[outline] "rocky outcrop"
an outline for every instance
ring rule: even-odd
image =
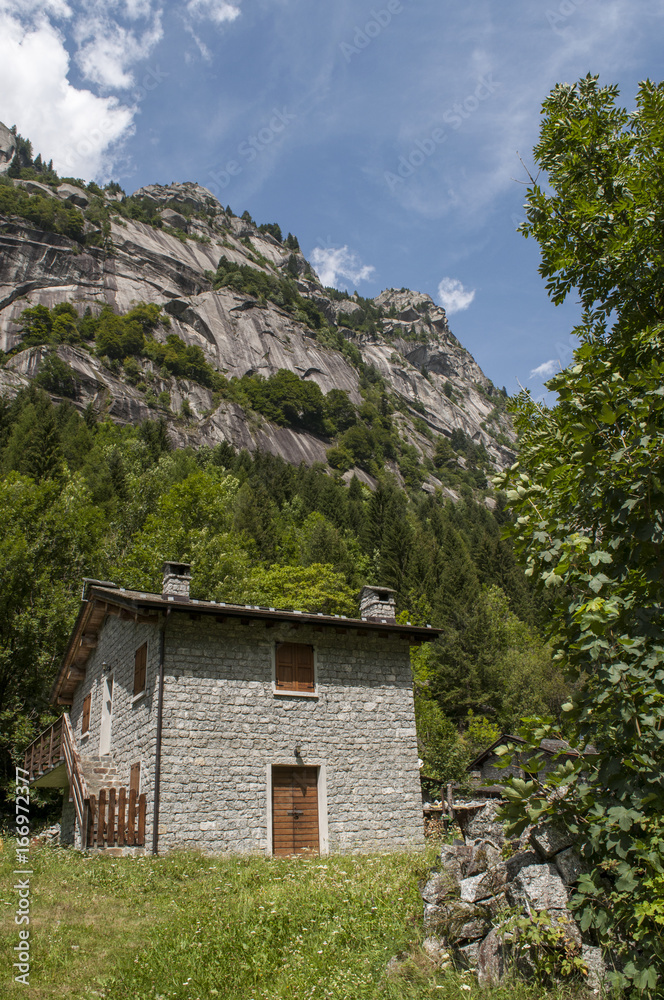
[[[481,985],[497,982],[510,970],[532,975],[535,968],[532,946],[518,917],[533,919],[542,914],[551,929],[551,939],[562,956],[579,958],[585,967],[588,985],[598,990],[606,974],[606,968],[599,948],[582,934],[568,906],[569,893],[585,867],[575,850],[566,831],[551,825],[526,831],[519,841],[508,841],[496,813],[499,804],[492,801],[476,812],[464,830],[465,842],[441,846],[440,870],[433,872],[421,888],[426,932],[442,951],[449,950],[457,965],[475,969]]]
[[[6,173],[14,156],[16,149],[16,141],[15,137],[12,133],[4,124],[0,122],[0,174]]]
[[[334,325],[361,309],[357,299],[329,296],[300,252],[294,254],[268,233],[261,233],[252,222],[228,215],[208,190],[194,183],[146,186],[134,194],[159,212],[164,229],[116,216],[98,246],[82,246],[65,237],[38,229],[17,217],[0,218],[0,351],[15,351],[21,341],[20,315],[28,305],[72,302],[80,312],[107,306],[122,313],[138,302],[158,303],[170,317],[172,331],[187,343],[200,346],[210,364],[228,377],[258,374],[269,376],[282,367],[318,384],[323,392],[342,388],[354,403],[361,404],[360,373],[346,353],[322,343],[304,321],[272,303],[224,288],[214,291],[211,280],[221,257],[277,277],[295,272],[299,294],[311,300]],[[433,454],[436,434],[450,436],[456,428],[485,447],[497,469],[514,460],[510,445],[513,435],[508,417],[496,406],[501,396],[449,330],[445,313],[427,296],[413,291],[388,289],[375,299],[382,312],[378,332],[364,333],[339,326],[341,334],[382,377],[402,408],[393,416],[401,435],[424,458]],[[266,447],[290,461],[324,461],[329,443],[309,434],[268,426],[222,402],[216,409],[211,394],[193,383],[165,378],[142,361],[152,380],[153,396],[168,390],[172,407],[163,411],[173,443],[208,444],[229,440],[238,447]],[[133,421],[160,412],[153,400],[83,350],[62,347],[57,351],[71,365],[80,385],[75,404],[82,407],[91,403],[117,420]],[[19,352],[0,373],[0,390],[10,396],[38,371],[40,357]],[[85,211],[93,195],[74,184],[61,184],[56,189],[32,181],[14,181]],[[176,415],[186,398],[197,424],[183,423]],[[0,131],[0,158],[13,137]],[[442,485],[432,475],[424,488],[434,491]],[[107,205],[113,207],[118,195],[107,195]]]

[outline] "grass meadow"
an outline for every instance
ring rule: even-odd
[[[403,1000],[568,1000],[593,995],[576,986],[547,991],[537,985],[513,982],[482,991],[472,973],[437,969],[419,947],[424,935],[418,884],[435,862],[435,853],[347,856],[306,859],[211,858],[189,853],[136,859],[83,855],[67,848],[31,848],[30,987],[13,982],[14,947],[18,942],[13,842],[6,840],[0,858],[1,955],[0,996],[44,1000],[52,998],[127,1000],[353,1000],[380,998]],[[386,975],[387,963],[396,954],[403,956],[396,974]]]

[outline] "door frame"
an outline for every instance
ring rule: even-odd
[[[273,806],[272,802],[273,792],[273,767],[280,767],[295,768],[300,767],[317,768],[317,793],[319,837],[319,852],[320,856],[329,854],[329,842],[327,804],[327,770],[325,762],[316,760],[308,761],[300,765],[291,759],[280,758],[268,761],[266,769],[267,775],[266,785],[267,789],[266,818],[267,839],[266,856],[273,857]]]

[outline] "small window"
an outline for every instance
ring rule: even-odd
[[[138,797],[140,790],[140,762],[137,762],[132,764],[130,770],[130,786],[129,784],[130,795],[133,789]]]
[[[83,705],[81,729],[81,733],[82,735],[88,732],[90,727],[91,701],[91,693],[89,693],[84,700]]]
[[[276,650],[276,669],[275,686],[277,691],[285,690],[311,693],[315,693],[314,656],[313,646],[293,643],[278,643]]]
[[[145,690],[146,684],[147,644],[145,642],[135,653],[134,684],[133,692],[135,696],[141,693]]]

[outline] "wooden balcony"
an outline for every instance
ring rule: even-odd
[[[61,716],[55,723],[43,732],[29,745],[24,754],[24,768],[28,773],[30,783],[38,783],[40,787],[66,787],[69,783],[66,771],[64,739],[65,723],[65,717]]]

